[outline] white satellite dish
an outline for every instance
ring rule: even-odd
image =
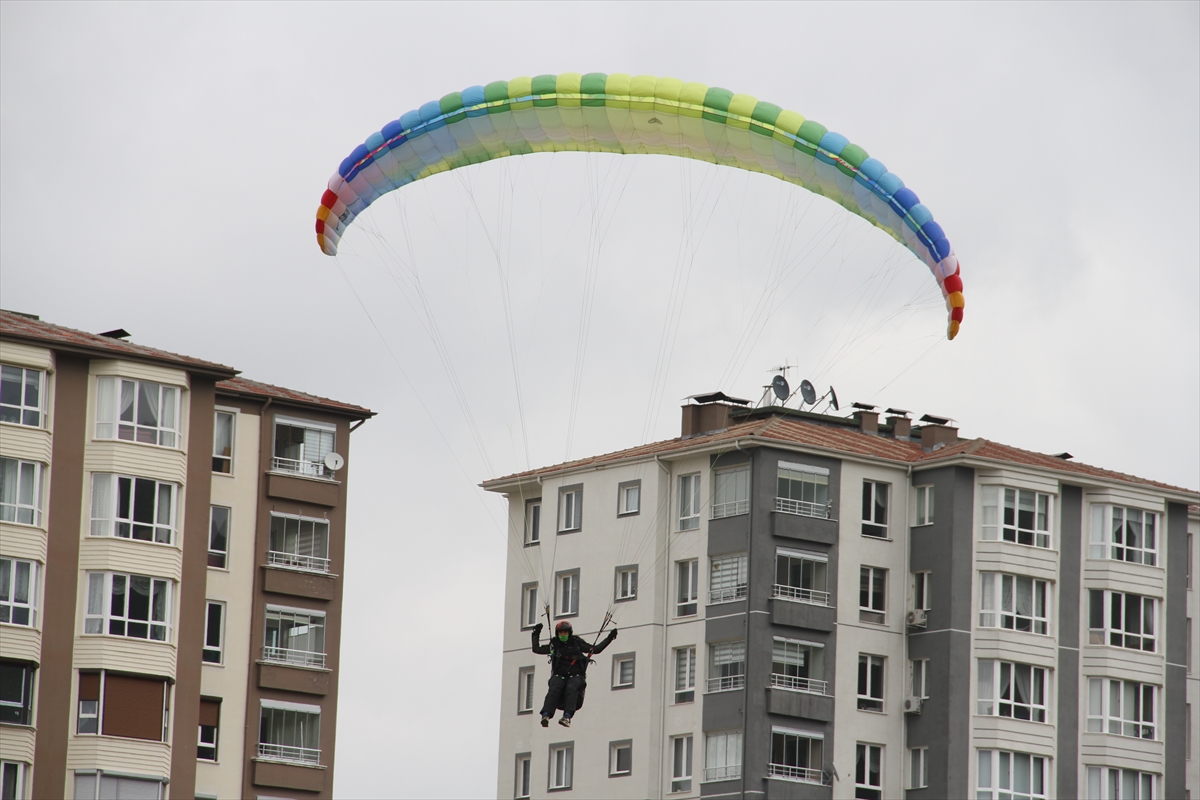
[[[329,452],[324,459],[324,465],[331,471],[335,472],[341,469],[344,465],[344,460],[343,456],[335,452]]]

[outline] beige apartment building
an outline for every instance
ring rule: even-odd
[[[0,311],[0,797],[7,798],[312,798],[332,796],[350,433],[374,414],[369,409],[246,380],[230,367],[134,344],[122,330],[92,335],[42,321],[31,315]]]

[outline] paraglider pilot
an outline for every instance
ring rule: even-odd
[[[559,707],[564,711],[559,724],[568,728],[577,707],[581,705],[586,682],[586,670],[592,656],[601,652],[618,636],[615,627],[602,642],[592,645],[582,638],[575,636],[570,621],[562,620],[555,627],[555,636],[545,645],[540,644],[540,635],[543,628],[541,622],[532,630],[532,648],[534,653],[550,656],[552,674],[548,684],[548,691],[541,712],[541,726],[546,727]]]

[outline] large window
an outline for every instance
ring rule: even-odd
[[[689,703],[694,701],[695,695],[696,650],[694,646],[675,648],[675,680],[674,684],[675,690],[674,703]]]
[[[988,485],[982,487],[982,516],[981,535],[986,541],[999,539],[1020,544],[1047,548],[1051,547],[1051,527],[1052,499],[1051,495],[1024,489],[1015,489]]]
[[[705,766],[705,780],[710,781],[740,778],[742,773],[743,732],[739,730],[707,734],[706,739]]]
[[[1045,758],[1024,753],[995,750],[978,750],[978,757],[976,797],[980,800],[1044,800],[1047,795]]]
[[[560,789],[570,789],[572,785],[573,757],[573,742],[550,745],[550,761],[549,789],[553,790]]]
[[[1135,594],[1089,589],[1089,645],[1108,645],[1149,652],[1156,652],[1156,599]]]
[[[0,422],[11,423],[41,428],[42,422],[44,373],[41,371],[3,364],[0,368]]]
[[[208,553],[208,566],[222,569],[227,568],[231,517],[231,509],[223,506],[210,506],[210,523]]]
[[[744,688],[745,683],[745,640],[709,644],[709,664],[707,692],[725,691]]]
[[[277,701],[261,700],[258,756],[261,759],[311,764],[320,764],[320,706]]]
[[[827,695],[828,682],[824,679],[823,661],[824,646],[817,643],[775,637],[773,641],[771,685],[778,688]]]
[[[7,458],[0,458],[0,521],[41,526],[41,512],[40,508],[42,465],[36,462]]]
[[[579,569],[558,573],[557,579],[556,616],[560,617],[577,615],[579,608],[579,596],[580,574]]]
[[[108,800],[108,798],[144,798],[155,800],[166,797],[166,787],[161,781],[142,778],[135,778],[120,774],[108,774],[101,771],[92,771],[74,770],[74,800]]]
[[[1156,686],[1137,682],[1093,677],[1089,679],[1087,731],[1148,739],[1156,739]]]
[[[700,521],[701,495],[700,473],[682,475],[679,479],[679,531],[698,529]]]
[[[168,741],[170,684],[164,679],[109,672],[82,672],[78,673],[78,710],[76,731],[80,734],[99,734],[157,741]]]
[[[1023,664],[981,658],[978,662],[977,698],[977,714],[1007,717],[1038,722],[1047,722],[1047,672],[1044,668]]]
[[[117,573],[89,572],[88,577],[88,593],[84,632],[90,634],[104,634],[166,642],[170,641],[170,629],[173,582],[166,579]]]
[[[709,585],[709,603],[714,604],[744,599],[747,594],[747,556],[742,554],[711,559],[711,567]]]
[[[92,536],[114,536],[164,544],[174,544],[177,487],[174,483],[103,473],[93,473],[91,531]]]
[[[688,735],[672,737],[671,743],[672,751],[672,775],[671,792],[690,792],[692,787],[693,735]]]
[[[1087,800],[1157,800],[1163,795],[1156,793],[1156,786],[1161,780],[1157,774],[1134,770],[1100,766],[1087,766]]]
[[[326,456],[334,452],[336,427],[330,425],[309,421],[277,417],[275,421],[274,446],[272,465],[273,470],[320,478],[332,478],[335,474],[324,464]]]
[[[820,605],[829,605],[830,595],[827,582],[827,559],[826,555],[778,549],[776,559],[776,576],[773,591],[774,597]]]
[[[330,567],[328,555],[329,537],[329,520],[272,513],[270,523],[268,564],[316,572],[328,572]]]
[[[34,667],[24,662],[0,661],[0,722],[13,724],[28,725],[32,724],[33,684]]]
[[[525,538],[524,542],[526,546],[532,546],[540,543],[540,532],[541,498],[536,498],[526,501],[525,508],[525,519],[524,524],[525,534]]]
[[[698,610],[698,560],[693,559],[676,562],[677,584],[677,601],[676,616],[688,616],[695,615]]]
[[[207,663],[219,664],[223,663],[223,647],[224,633],[225,603],[218,601],[208,601],[206,607],[206,613],[204,646],[202,652],[202,660]]]
[[[998,627],[1018,631],[1047,634],[1049,626],[1049,613],[1048,586],[1046,581],[1020,576],[997,573],[981,573],[981,607],[979,619],[979,627]]]
[[[881,624],[885,623],[887,570],[875,567],[864,567],[860,567],[860,621]]]
[[[210,699],[201,697],[200,701],[197,755],[198,760],[218,761],[220,703],[220,699]]]
[[[889,484],[864,479],[863,486],[862,515],[862,535],[883,538],[888,538],[888,510]]]
[[[6,558],[0,558],[0,623],[36,627],[38,563],[31,561]]]
[[[855,796],[856,800],[882,800],[882,747],[878,745],[856,743]]]
[[[264,636],[263,660],[295,666],[325,668],[325,613],[317,611],[268,605],[266,609]]]
[[[582,485],[575,485],[561,488],[559,492],[558,525],[558,532],[563,533],[581,530],[582,520]]]
[[[180,392],[178,388],[145,381],[102,376],[98,381],[96,437],[100,439],[117,439],[176,448],[179,442],[179,408]]]
[[[639,514],[640,508],[640,493],[641,483],[640,479],[631,481],[621,482],[618,486],[618,501],[617,512],[618,516],[627,516]]]
[[[884,686],[884,670],[885,658],[880,656],[860,654],[858,661],[857,704],[859,710],[879,712],[883,712]]]
[[[232,474],[234,429],[235,414],[227,411],[216,411],[214,418],[214,438],[212,472],[217,473]]]
[[[1124,561],[1154,566],[1158,564],[1157,549],[1158,515],[1153,512],[1115,506],[1093,505],[1089,554],[1090,558]]]
[[[717,471],[714,475],[714,495],[711,517],[716,519],[749,513],[749,498],[750,470],[749,465]]]
[[[915,487],[914,491],[915,497],[914,507],[915,511],[914,526],[931,525],[934,521],[934,486],[928,485]]]
[[[781,512],[825,519],[829,518],[831,505],[829,499],[829,469],[781,461],[778,464],[776,510]]]
[[[771,755],[768,767],[768,777],[786,779],[819,784],[823,783],[823,738],[820,734],[774,727],[772,731]]]

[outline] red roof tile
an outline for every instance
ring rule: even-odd
[[[365,408],[298,391],[254,381],[240,376],[218,382],[216,386],[218,394],[223,393],[264,397],[317,407],[333,412],[347,414],[354,417],[364,419],[374,416],[375,412]]]

